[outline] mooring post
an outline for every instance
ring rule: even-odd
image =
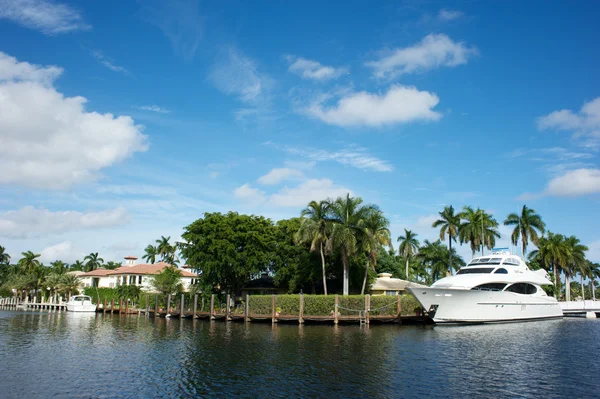
[[[230,294],[227,294],[226,299],[226,321],[229,321],[230,319]]]
[[[167,308],[166,313],[169,314],[170,314],[171,304],[171,294],[168,294],[167,301]]]
[[[185,301],[185,297],[184,294],[181,294],[180,312],[180,318],[184,318]]]
[[[302,292],[299,296],[299,324],[303,324],[303,320],[304,304],[304,295]]]
[[[365,323],[368,324],[369,324],[370,320],[369,321],[370,315],[370,294],[367,294],[365,297]]]
[[[125,300],[125,312],[126,316],[128,314],[129,304],[129,300],[127,297]]]
[[[244,315],[244,319],[247,323],[249,320],[249,296],[247,293],[245,299]]]
[[[197,318],[196,317],[197,309],[198,296],[196,293],[194,296],[193,313],[193,319]]]
[[[119,314],[122,314],[123,312],[123,300],[121,297],[119,300]]]
[[[338,324],[338,313],[339,299],[339,295],[336,294],[335,297],[334,315],[334,324]]]
[[[159,317],[159,296],[157,293],[155,296],[154,312],[154,316],[155,318]]]
[[[149,300],[149,294],[146,294],[146,310],[145,315],[148,316],[149,316],[149,311],[150,307]]]
[[[400,319],[401,319],[401,312],[402,308],[401,301],[401,296],[399,295],[397,295],[397,318]]]
[[[214,294],[211,294],[210,311],[210,319],[213,320],[215,319],[214,312]]]
[[[107,302],[106,298],[104,298],[103,305],[103,314],[106,314]]]
[[[276,296],[274,295],[272,295],[272,324],[275,324],[276,320]]]
[[[114,298],[112,298],[111,301],[111,312],[110,312],[111,314],[114,313]]]

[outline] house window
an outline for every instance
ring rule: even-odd
[[[142,283],[142,276],[140,276],[142,275],[138,276],[138,285],[141,285]]]
[[[397,291],[391,290],[386,290],[385,293],[385,295],[390,296],[395,296],[397,295]]]

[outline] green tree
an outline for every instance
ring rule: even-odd
[[[95,270],[101,267],[102,267],[103,263],[104,263],[104,259],[99,257],[99,255],[96,251],[96,253],[91,253],[84,258],[85,264],[85,271],[88,272]]]
[[[70,300],[72,293],[74,292],[78,293],[81,286],[81,281],[76,275],[72,274],[65,274],[61,277],[59,286],[61,290],[67,293],[67,300]]]
[[[18,265],[21,272],[26,274],[33,272],[36,268],[42,266],[38,258],[42,255],[40,254],[36,254],[31,251],[27,251],[22,253],[23,258],[18,261]]]
[[[425,240],[424,245],[420,248],[418,256],[430,278],[426,282],[432,283],[450,274],[451,270],[456,270],[465,265],[464,260],[458,254],[454,253],[452,257],[453,261],[451,264],[447,263],[449,249],[439,240],[432,242]]]
[[[151,285],[158,291],[165,295],[172,294],[176,294],[182,291],[183,289],[181,281],[181,276],[182,274],[180,270],[172,266],[166,266],[161,272],[151,278]]]
[[[452,241],[456,242],[459,232],[460,225],[461,223],[459,214],[455,214],[454,208],[450,205],[451,206],[446,206],[442,212],[439,211],[440,219],[436,220],[432,225],[433,228],[440,228],[440,238],[443,242],[448,236],[449,260],[449,264],[453,264],[452,257],[453,253],[452,248]]]
[[[46,276],[44,283],[46,287],[50,292],[53,297],[53,302],[57,301],[58,290],[60,289],[62,281],[63,274],[51,273]]]
[[[369,267],[369,263],[371,264],[373,271],[376,271],[378,248],[381,246],[392,246],[391,235],[389,228],[389,221],[379,209],[372,207],[365,220],[363,226],[364,233],[362,236],[362,245],[367,253],[367,260],[361,293],[361,295],[364,294],[367,281]]]
[[[538,234],[543,235],[545,231],[545,224],[542,220],[539,214],[535,213],[535,211],[524,204],[520,215],[516,213],[510,213],[504,223],[504,225],[511,226],[515,226],[511,236],[511,241],[513,245],[517,246],[520,238],[522,246],[522,256],[525,260],[526,248],[530,241],[537,246],[539,239]]]
[[[52,266],[52,273],[60,275],[65,274],[68,269],[68,265],[63,262],[64,261],[57,260],[49,264]]]
[[[574,236],[571,236],[566,239],[566,244],[568,256],[568,261],[566,267],[564,268],[565,278],[565,290],[566,300],[570,302],[570,279],[573,277],[575,273],[582,271],[585,273],[585,268],[587,264],[585,257],[585,253],[588,249],[588,247],[582,244],[578,238]]]
[[[324,294],[327,295],[326,267],[325,260],[325,246],[332,229],[332,224],[328,217],[329,202],[325,201],[311,201],[305,209],[301,211],[302,221],[300,227],[296,233],[295,238],[298,243],[310,243],[310,251],[319,251],[321,259],[323,287],[324,287]]]
[[[363,199],[356,197],[352,197],[348,194],[344,197],[337,198],[335,201],[328,201],[332,223],[332,230],[328,243],[329,249],[339,251],[343,266],[343,295],[349,295],[349,282],[350,258],[356,254],[358,245],[358,241],[363,233],[364,225],[366,219],[372,208],[370,205],[363,205]]]
[[[226,214],[216,213],[205,213],[203,218],[197,220],[185,228],[182,237],[187,243],[182,249],[182,253],[191,267],[197,271],[205,284],[233,294],[239,293],[242,286],[262,272],[267,271],[273,260],[275,243],[275,229],[270,219],[253,215],[242,215],[235,212],[230,212]]]
[[[484,252],[484,247],[491,249],[495,246],[495,242],[496,238],[500,238],[497,221],[489,214],[479,208],[475,210],[471,207],[465,206],[459,216],[462,221],[459,230],[459,239],[461,243],[469,243],[474,257],[477,250],[481,249],[482,256]]]
[[[161,236],[162,237],[156,241],[156,245],[157,243],[156,249],[157,253],[161,256],[161,260],[171,265],[175,265],[179,261],[176,256],[177,250],[177,245],[171,245],[169,241],[171,237],[167,237]]]
[[[151,264],[155,264],[157,256],[159,256],[159,253],[158,248],[150,244],[145,248],[145,253],[142,258]]]
[[[539,263],[543,265],[545,270],[552,270],[554,283],[554,294],[556,298],[560,297],[561,288],[560,279],[560,272],[568,267],[569,262],[570,252],[566,242],[566,238],[560,234],[555,234],[551,232],[547,232],[547,237],[541,237],[538,241],[538,249],[531,252],[530,254],[530,258],[538,257]]]
[[[84,271],[85,269],[85,265],[82,261],[78,260],[77,260],[72,264],[70,266],[70,270],[75,271]]]
[[[5,264],[5,265],[9,265],[10,264],[10,260],[11,258],[8,253],[5,252],[5,248],[1,246],[0,247],[0,265]]]
[[[105,269],[110,270],[114,270],[122,266],[120,262],[112,261],[108,261],[104,266]]]
[[[590,275],[589,275],[593,300],[596,301],[596,295],[595,280],[599,278],[600,278],[600,264],[596,263],[589,262],[588,267],[590,271]]]
[[[115,293],[117,298],[121,298],[127,300],[133,300],[139,298],[141,291],[141,287],[134,285],[120,285],[115,288]]]
[[[420,244],[416,237],[419,235],[411,231],[413,230],[403,229],[405,230],[405,234],[398,237],[396,241],[400,242],[399,249],[399,255],[406,259],[406,270],[405,275],[407,280],[409,280],[409,265],[410,259],[418,253]]]

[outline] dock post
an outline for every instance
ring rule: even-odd
[[[107,299],[105,298],[104,297],[103,306],[103,314],[106,314],[107,303]]]
[[[211,294],[210,309],[210,320],[214,320],[215,319],[214,314],[214,294]]]
[[[171,304],[171,294],[168,294],[167,301],[167,309],[166,311],[167,315],[170,314]]]
[[[339,295],[336,294],[335,297],[334,318],[334,324],[338,325],[338,313],[339,299]]]
[[[299,296],[299,324],[303,324],[303,320],[304,304],[304,295],[302,292]]]
[[[276,320],[276,296],[274,295],[272,295],[272,324],[275,324]]]
[[[399,295],[397,295],[397,319],[400,320],[401,320],[401,309],[402,311],[401,296]]]
[[[154,317],[157,318],[159,317],[159,296],[157,293],[155,296],[154,313]]]
[[[185,294],[182,293],[181,295],[180,312],[180,318],[184,318],[185,300]]]
[[[369,321],[370,315],[370,294],[366,294],[365,297],[365,323],[368,324],[369,324],[370,320]]]
[[[228,321],[230,320],[230,294],[227,294],[226,299],[226,315],[225,320]]]
[[[247,323],[249,320],[249,296],[247,293],[245,299],[244,315],[244,319]]]
[[[125,298],[125,314],[128,315],[129,305],[129,299],[127,298]]]
[[[197,309],[198,296],[196,293],[194,296],[193,313],[193,319],[197,318],[196,317]]]
[[[110,312],[111,314],[114,313],[114,299],[115,298],[111,299],[111,312]]]

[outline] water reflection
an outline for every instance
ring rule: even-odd
[[[469,396],[498,397],[580,397],[595,396],[600,385],[596,357],[600,350],[600,320],[571,319],[533,323],[447,328],[387,326],[316,326],[276,325],[257,323],[228,323],[198,320],[156,319],[120,315],[23,312],[0,312],[0,355],[3,360],[2,398],[89,397],[183,397],[189,396],[215,397],[460,397]]]

